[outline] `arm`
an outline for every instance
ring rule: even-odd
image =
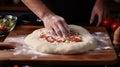
[[[41,19],[44,19],[45,15],[46,16],[52,15],[50,16],[55,15],[53,12],[48,9],[44,3],[40,0],[22,0],[23,3],[32,11]]]
[[[56,35],[64,37],[68,35],[67,33],[69,33],[69,30],[68,25],[67,25],[65,20],[63,20],[65,19],[57,15],[47,8],[46,5],[41,1],[43,0],[22,0],[22,1],[30,10],[31,8],[31,12],[32,11],[44,22],[44,26],[49,29],[50,32],[54,35]]]
[[[94,20],[94,17],[97,16],[98,18],[97,26],[99,26],[104,18],[106,17],[109,11],[108,6],[107,8],[107,3],[112,0],[96,0],[95,4],[92,11],[90,20],[90,24],[92,24]]]

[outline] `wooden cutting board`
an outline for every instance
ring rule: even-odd
[[[0,62],[5,63],[9,62],[23,64],[36,64],[40,63],[45,64],[75,64],[86,65],[86,64],[90,65],[88,64],[93,65],[100,65],[109,64],[113,64],[117,62],[117,57],[114,49],[111,42],[110,38],[108,39],[107,40],[108,44],[109,42],[109,47],[111,47],[111,49],[106,49],[105,51],[105,49],[97,51],[94,51],[86,53],[74,55],[61,55],[47,56],[43,56],[39,57],[36,59],[31,59],[32,56],[30,55],[13,55],[14,51],[12,50],[0,50]],[[10,33],[6,38],[4,41],[5,43],[7,39],[10,38],[19,36],[24,35],[26,36],[27,35],[36,29],[44,27],[42,26],[37,26],[25,25],[23,26],[18,26],[11,32]],[[84,27],[87,29],[91,32],[101,32],[107,34],[108,37],[108,34],[105,28],[103,27]]]

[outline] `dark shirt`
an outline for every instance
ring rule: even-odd
[[[43,1],[47,6],[48,8],[58,15],[62,16],[67,22],[69,24],[85,25],[89,25],[89,21],[91,14],[92,9],[94,5],[95,0],[43,0]]]

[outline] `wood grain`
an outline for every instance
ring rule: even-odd
[[[72,64],[87,65],[85,64],[90,65],[98,65],[111,64],[115,64],[117,61],[117,56],[114,49],[110,39],[106,40],[109,42],[109,47],[110,45],[111,49],[96,51],[94,51],[86,53],[74,55],[62,55],[46,56],[39,57],[36,59],[31,59],[32,56],[30,55],[13,55],[14,51],[10,50],[0,50],[0,61],[7,63],[7,62],[26,64],[36,64],[40,63],[45,64]],[[42,26],[32,26],[28,25],[30,26],[24,25],[26,26],[18,26],[7,36],[5,40],[10,37],[14,37],[20,35],[27,35],[36,29],[44,27]],[[102,32],[108,34],[105,28],[101,27],[84,27],[87,29],[91,32]]]

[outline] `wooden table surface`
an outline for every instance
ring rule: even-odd
[[[10,50],[0,50],[0,63],[10,63],[8,62],[16,63],[27,64],[25,63],[32,64],[36,64],[40,63],[45,64],[78,64],[82,65],[86,64],[91,65],[99,65],[114,64],[117,62],[117,56],[114,49],[112,44],[110,38],[107,40],[109,44],[109,46],[112,48],[110,49],[95,51],[87,53],[80,54],[74,55],[62,55],[46,56],[39,57],[36,59],[31,59],[31,56],[29,55],[13,55],[14,51]],[[44,26],[36,26],[28,25],[24,25],[22,26],[18,26],[11,32],[10,32],[3,42],[5,42],[7,38],[12,37],[14,37],[22,35],[26,35],[32,32],[34,30],[42,27]],[[108,37],[108,34],[105,28],[103,27],[84,27],[87,29],[91,32],[99,32],[106,33]],[[2,41],[2,37],[0,40]]]

